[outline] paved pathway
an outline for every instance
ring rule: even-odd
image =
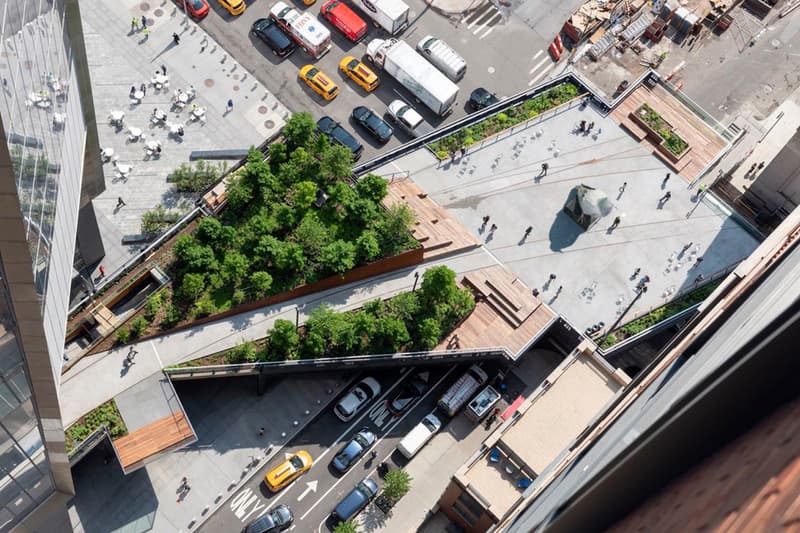
[[[179,194],[167,178],[180,164],[189,162],[189,155],[193,150],[246,149],[278,133],[289,111],[253,77],[240,66],[198,26],[191,22],[185,23],[172,2],[150,3],[133,0],[100,0],[83,6],[81,11],[101,148],[114,148],[120,163],[134,166],[130,177],[122,180],[111,163],[105,164],[106,190],[94,202],[107,254],[102,263],[109,275],[131,257],[137,248],[120,244],[123,236],[140,233],[141,215],[159,204],[171,209],[188,210],[196,197],[195,193]],[[171,108],[171,97],[176,89],[187,90],[192,84],[199,95],[193,102],[208,109],[205,123],[190,120],[190,103],[183,111]],[[150,117],[155,107],[169,112],[167,122],[185,124],[185,135],[181,138],[171,137],[167,128],[150,124]],[[164,65],[171,85],[158,91],[150,83],[151,77]],[[141,31],[131,33],[131,19],[147,15],[150,34],[146,39]],[[125,126],[119,131],[107,122],[111,109],[125,111]],[[162,152],[159,158],[147,158],[143,142],[157,139],[162,145]],[[143,84],[147,84],[145,97],[140,105],[133,104],[129,97],[130,87]],[[130,125],[144,130],[143,141],[129,143],[127,131]],[[235,101],[233,111],[226,112],[227,99]],[[173,32],[181,36],[177,47],[172,41]],[[127,205],[117,208],[117,201],[121,196]]]

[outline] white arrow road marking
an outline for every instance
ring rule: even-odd
[[[318,480],[314,480],[306,483],[307,487],[302,493],[298,496],[297,501],[302,501],[305,496],[310,492],[316,493],[318,484]]]
[[[426,371],[426,372],[419,373],[417,377],[421,380],[426,383],[428,383],[430,378],[430,373]]]
[[[377,404],[371,409],[369,413],[370,417],[374,424],[381,428],[386,422],[387,418],[392,419],[391,414],[387,407],[387,402],[382,402]]]
[[[405,419],[423,399],[433,392],[439,384],[449,376],[457,367],[452,366],[429,390],[426,394],[417,399],[408,411],[402,416],[396,419],[387,429],[381,438],[377,440],[373,447],[375,447],[388,436],[392,429]],[[304,520],[313,509],[326,498],[331,491],[351,473],[357,470],[355,466],[361,463],[366,457],[361,457],[348,472],[337,480],[311,507],[300,517],[300,521]]]

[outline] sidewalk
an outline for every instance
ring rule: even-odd
[[[340,311],[356,308],[371,300],[388,297],[412,289],[415,279],[413,274],[444,263],[460,274],[497,264],[495,260],[481,248],[466,253],[425,263],[417,268],[403,270],[306,296],[287,302],[245,313],[227,319],[201,325],[157,338],[119,348],[81,359],[61,378],[60,401],[65,428],[69,426],[82,415],[163,368],[231,348],[245,340],[263,338],[277,318],[294,321],[299,312],[299,322],[303,323],[314,308],[324,303]],[[136,362],[127,372],[123,372],[123,361],[131,346],[137,351]]]
[[[214,379],[176,383],[175,387],[198,436],[198,441],[187,448],[168,454],[125,477],[115,460],[105,464],[105,453],[101,446],[94,450],[73,469],[77,497],[68,504],[68,511],[74,530],[79,533],[121,531],[132,532],[167,532],[188,531],[208,517],[240,486],[250,478],[318,413],[324,410],[346,383],[343,374],[315,374],[310,377],[287,377],[262,396],[256,396],[252,378]],[[183,476],[188,478],[191,489],[182,501],[178,501],[177,489]],[[252,456],[261,459],[254,468],[248,468]],[[267,429],[264,436],[258,437],[259,427]],[[296,427],[292,426],[295,420],[301,423]]]
[[[135,0],[100,0],[90,5],[82,2],[81,9],[99,138],[101,148],[113,148],[119,163],[133,166],[130,176],[122,179],[110,162],[104,165],[106,190],[95,199],[94,204],[106,252],[102,264],[109,275],[125,263],[141,246],[122,245],[122,236],[141,234],[141,216],[158,205],[186,212],[191,208],[198,193],[178,193],[167,177],[183,163],[189,163],[189,154],[195,150],[246,149],[278,134],[289,114],[285,107],[193,22],[186,24],[174,4],[143,3]],[[182,123],[186,129],[183,137],[170,136],[168,127],[151,125],[150,117],[154,108],[167,111],[167,123]],[[196,89],[197,97],[182,110],[172,107],[171,99],[176,89],[187,91],[191,85]],[[149,81],[163,65],[167,72],[170,86],[158,91]],[[159,157],[147,158],[144,149],[144,142],[159,140],[163,150]],[[124,125],[119,131],[107,122],[111,109],[125,112]],[[143,14],[148,18],[149,36],[145,37],[141,30],[131,31],[131,18],[140,20]],[[132,103],[129,94],[131,86],[139,87],[146,84],[145,96],[140,104]],[[205,122],[190,120],[191,103],[207,109]],[[143,130],[142,140],[132,143],[128,138],[128,129],[132,126]],[[181,37],[177,46],[172,40],[173,31]],[[230,98],[235,105],[230,112],[225,109]],[[118,198],[127,204],[117,209]]]

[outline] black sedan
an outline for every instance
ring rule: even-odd
[[[352,151],[354,160],[358,160],[363,152],[363,145],[339,123],[329,116],[324,116],[317,121],[317,128],[320,133],[324,134],[333,142],[346,147]]]
[[[383,144],[389,141],[393,134],[393,128],[377,114],[369,108],[362,106],[357,106],[352,113],[352,117],[355,122],[364,128],[377,140]]]
[[[266,18],[260,18],[255,21],[251,28],[251,33],[256,36],[269,46],[273,53],[279,57],[286,57],[296,48],[296,44],[285,34],[273,20]]]
[[[285,504],[281,504],[268,512],[267,514],[255,520],[249,524],[243,529],[243,533],[277,533],[287,529],[293,524],[293,514],[289,506]]]
[[[402,388],[388,403],[389,411],[396,415],[401,414],[409,409],[416,399],[425,394],[429,387],[427,380],[427,373],[422,373],[415,376],[408,380]]]
[[[494,94],[490,92],[486,89],[481,87],[474,90],[470,95],[468,103],[469,107],[473,110],[479,110],[499,102],[499,98]]]

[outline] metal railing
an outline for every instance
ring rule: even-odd
[[[511,359],[511,354],[503,346],[477,349],[418,352],[340,357],[283,361],[276,361],[221,365],[215,365],[179,368],[167,368],[163,370],[171,379],[185,379],[269,374],[276,375],[300,372],[343,370],[357,368],[406,365],[411,364],[436,364],[450,362],[463,362],[493,359]]]
[[[76,464],[99,444],[103,442],[107,437],[110,442],[110,435],[105,425],[101,425],[75,447],[68,455],[70,466],[74,466]]]

